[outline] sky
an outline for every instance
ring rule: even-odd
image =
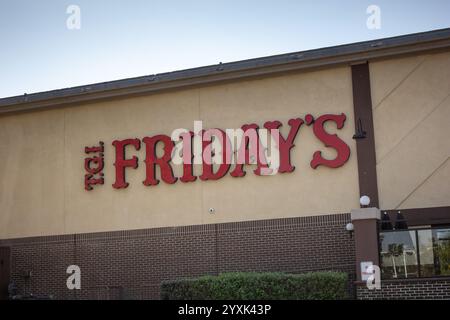
[[[313,1],[289,0],[176,0],[155,1],[151,0],[0,0],[0,98],[146,75],[214,64],[337,45],[450,27],[450,0],[430,0],[426,1],[406,0],[317,0]],[[377,6],[380,14],[367,10],[371,4]],[[80,10],[73,12],[73,4]],[[374,23],[367,25],[368,20]]]

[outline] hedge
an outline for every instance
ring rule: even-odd
[[[185,279],[170,281],[164,281],[161,285],[161,298],[164,300],[275,300],[315,300],[324,299],[329,300],[344,299],[348,299],[347,285],[348,287],[348,278],[346,273],[338,272],[309,272],[311,273],[299,274],[271,273],[224,273],[217,276],[204,276],[193,279]]]

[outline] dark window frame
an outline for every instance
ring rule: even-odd
[[[416,252],[417,258],[418,276],[414,278],[410,278],[392,279],[389,278],[385,279],[382,278],[382,280],[389,281],[393,281],[400,280],[398,281],[409,279],[421,279],[444,278],[448,278],[450,275],[445,275],[421,276],[420,252],[419,241],[418,231],[429,230],[450,229],[450,224],[442,224],[432,225],[429,227],[423,227],[402,229],[384,230],[381,229],[381,223],[379,223],[378,230],[378,253],[380,264],[380,270],[381,268],[381,264],[382,260],[381,253],[381,248],[380,233],[389,233],[407,231],[409,232],[414,231]]]

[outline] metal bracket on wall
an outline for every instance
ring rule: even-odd
[[[353,136],[352,138],[355,139],[362,139],[366,138],[366,131],[363,130],[363,128],[361,118],[358,118],[356,130],[356,132]]]

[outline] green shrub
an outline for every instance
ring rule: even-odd
[[[217,276],[205,276],[193,279],[184,279],[172,281],[164,281],[161,285],[161,298],[165,300],[270,300],[274,299],[281,300],[291,300],[344,299],[348,298],[347,289],[348,281],[347,274],[339,272],[313,272],[302,274],[268,273],[224,273]]]

